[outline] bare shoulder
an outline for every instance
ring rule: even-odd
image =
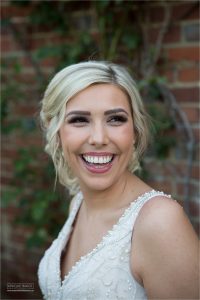
[[[183,208],[175,200],[162,196],[157,196],[146,203],[143,207],[136,221],[134,231],[134,239],[132,255],[132,261],[131,266],[134,274],[138,275],[146,290],[149,298],[176,298],[185,297],[189,299],[196,299],[198,296],[198,239],[189,220],[184,212]]]
[[[142,209],[136,221],[135,228],[140,231],[143,235],[147,234],[148,237],[151,229],[151,233],[150,235],[158,233],[161,231],[165,230],[166,234],[173,229],[174,231],[174,226],[178,227],[187,226],[192,227],[184,211],[182,206],[175,200],[164,196],[156,196],[145,204]]]
[[[171,246],[176,245],[176,247],[180,247],[180,255],[184,252],[183,249],[188,250],[188,252],[193,245],[197,245],[198,239],[193,227],[185,213],[181,205],[176,201],[170,198],[162,196],[157,196],[146,203],[141,210],[141,212],[136,220],[135,229],[137,236],[144,244],[148,243],[148,248],[157,246],[161,250],[166,253]]]

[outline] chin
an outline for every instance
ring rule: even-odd
[[[83,187],[84,187],[84,189],[95,191],[103,191],[111,187],[113,183],[108,182],[108,180],[103,180],[95,179],[97,180],[92,180],[88,183],[84,182],[83,184],[83,182],[79,185]]]

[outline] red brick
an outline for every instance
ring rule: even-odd
[[[167,32],[164,37],[164,41],[162,42],[165,44],[170,43],[174,43],[179,41],[181,36],[180,27],[181,26],[171,26]],[[160,26],[159,28],[151,28],[149,31],[149,38],[150,42],[156,42],[160,30]]]
[[[193,166],[192,169],[191,174],[191,178],[193,178],[199,180],[200,178],[200,170],[199,166]]]
[[[194,136],[195,140],[196,141],[200,141],[200,129],[198,128],[194,128],[193,131]]]
[[[12,158],[12,159],[16,158],[17,152],[15,148],[12,149],[4,147],[3,146],[2,144],[1,155],[1,157],[4,158],[8,159]]]
[[[17,226],[15,230],[15,231],[12,232],[12,238],[11,236],[12,240],[14,246],[15,244],[15,243],[20,245],[20,244],[24,245],[25,243],[26,238],[31,234],[31,230],[27,227],[25,227]]]
[[[33,73],[34,74],[28,73],[26,73],[25,70],[24,71],[12,77],[16,80],[16,81],[22,84],[32,84],[32,86],[37,83],[36,79],[36,75]]]
[[[33,7],[32,5],[24,6],[20,6],[12,4],[10,6],[2,7],[1,10],[1,15],[2,19],[6,19],[12,17],[26,17],[30,14],[33,9]]]
[[[14,176],[13,172],[9,172],[9,171],[2,170],[1,173],[1,178],[7,178],[7,179],[10,184],[12,184],[13,176]],[[5,185],[5,182],[4,183]]]
[[[176,98],[178,102],[186,102],[195,103],[199,103],[199,87],[192,87],[188,88],[175,88],[171,89],[171,90]]]
[[[1,163],[1,169],[5,171],[11,172],[13,171],[12,158],[8,160],[6,156],[6,158],[6,162],[4,158],[5,158],[4,156],[3,158],[2,156]]]
[[[11,178],[6,177],[1,174],[1,184],[7,185],[11,184]]]
[[[41,37],[33,37],[28,40],[29,49],[34,50],[36,50],[37,49],[45,46],[46,48],[47,44],[47,39],[45,35],[45,34]]]
[[[3,134],[2,133],[1,139],[2,145],[1,143],[2,149],[2,150],[5,149],[5,150],[10,149],[15,149],[15,147],[13,147],[13,145],[14,137],[13,140],[11,135],[8,135],[10,136]]]
[[[21,117],[26,116],[26,117],[31,116],[33,117],[37,111],[37,108],[35,106],[31,105],[27,106],[29,105],[21,105],[17,107],[16,108],[16,114],[20,115]]]
[[[43,144],[42,137],[38,135],[39,136],[34,135],[33,134],[31,139],[30,137],[30,139],[26,141],[26,146],[39,146],[41,148]],[[16,147],[19,147],[20,148],[24,146],[24,137],[22,136],[17,138],[15,143]]]
[[[54,67],[58,64],[59,58],[57,57],[48,57],[46,58],[41,60],[40,62],[40,66],[44,68],[45,67]]]
[[[181,109],[186,113],[186,114],[189,121],[189,122],[194,123],[198,123],[200,119],[199,116],[200,118],[200,113],[198,108],[193,108],[185,107]]]
[[[200,158],[200,145],[196,144],[194,150],[194,161],[198,162],[199,164]]]
[[[47,47],[54,47],[58,45],[63,45],[61,44],[68,42],[66,41],[70,41],[69,40],[68,36],[64,36],[64,37],[55,33],[56,34],[52,34],[49,36],[44,32],[43,34],[38,37],[37,35],[32,35],[32,36],[29,41],[30,47],[33,50],[35,50],[39,48],[44,46]]]
[[[189,201],[189,212],[192,218],[193,217],[199,217],[200,215],[200,207],[198,203],[197,205],[197,203],[193,201]]]
[[[148,180],[148,184],[153,188],[156,190],[162,191],[168,194],[172,194],[172,187],[171,182],[167,181],[156,181]]]
[[[198,82],[200,77],[198,76],[200,75],[199,70],[198,68],[184,68],[186,69],[181,69],[179,72],[179,81],[184,82]]]
[[[182,47],[170,48],[166,51],[168,51],[168,59],[174,61],[186,60],[191,61],[199,61],[200,56],[199,53],[199,47],[193,47],[189,46],[191,47]]]
[[[167,43],[171,43],[180,41],[181,34],[180,27],[181,26],[171,26],[167,32],[164,38],[164,41],[162,41],[166,44]]]
[[[172,21],[182,21],[183,19],[186,20],[199,20],[199,9],[198,4],[197,2],[189,1],[184,3],[183,0],[180,4],[176,5],[174,5],[172,12]]]
[[[20,209],[18,207],[12,206],[8,206],[10,207],[2,208],[2,213],[6,215],[6,220],[10,221],[11,222],[15,219],[18,213],[20,213]]]
[[[186,173],[188,169],[188,166],[186,162],[182,161],[173,166],[176,168],[177,174],[180,175],[178,176],[182,178],[188,175],[186,174],[188,173]],[[199,166],[193,165],[192,167],[191,174],[191,178],[195,179],[199,179]]]
[[[149,13],[149,19],[151,23],[154,23],[163,22],[164,16],[164,8],[161,6],[159,6],[155,7],[157,6],[150,7],[144,3],[143,2],[143,6],[146,8],[148,15]]]
[[[7,37],[2,37],[1,40],[1,52],[4,53],[5,53],[11,50],[11,43],[10,38],[6,36]]]
[[[9,54],[7,53],[11,53],[13,52],[22,50],[21,45],[18,43],[17,42],[12,35],[9,34],[9,35],[3,37],[1,41],[1,49],[2,53]]]
[[[69,42],[71,41],[68,36],[62,36],[55,33],[56,34],[47,37],[48,44],[51,45],[56,46],[54,45],[59,45],[64,43]]]
[[[198,198],[199,196],[199,189],[198,184],[196,184],[190,183],[189,188],[190,201],[194,198]],[[183,200],[184,197],[185,189],[185,183],[177,183],[176,188],[177,188],[177,192]],[[185,178],[183,177],[182,177],[183,179]]]

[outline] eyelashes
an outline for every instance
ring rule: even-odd
[[[123,123],[124,123],[128,121],[128,118],[124,116],[120,115],[117,115],[109,117],[108,122],[113,123],[118,123],[116,124]]]
[[[90,121],[86,118],[81,116],[78,116],[74,117],[70,118],[72,119],[67,120],[67,123],[70,124],[76,124],[83,123],[87,123]]]
[[[87,125],[90,121],[90,119],[86,117],[82,116],[74,116],[67,120],[67,123],[70,124],[77,126],[82,126]],[[106,121],[109,124],[116,126],[118,126],[128,121],[128,118],[122,115],[112,115],[114,116],[109,116]]]

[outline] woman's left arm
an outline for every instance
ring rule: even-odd
[[[148,299],[199,299],[199,242],[193,228],[180,205],[171,199],[157,199],[155,198],[145,204],[135,224],[135,233],[132,254],[133,256],[131,262],[133,271],[136,266],[138,276],[142,281],[148,297]]]

